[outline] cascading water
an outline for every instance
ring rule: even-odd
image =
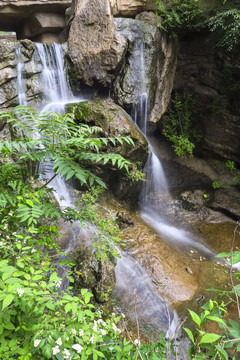
[[[17,64],[17,83],[18,95],[19,105],[27,105],[26,94],[25,85],[24,87],[23,75],[22,77],[24,63],[22,62],[21,45],[19,44],[15,51]]]
[[[184,230],[171,225],[166,221],[162,215],[164,208],[162,208],[170,203],[170,200],[167,183],[161,162],[160,161],[155,149],[148,137],[148,130],[147,126],[148,116],[148,106],[149,104],[147,86],[144,67],[144,46],[143,42],[136,41],[135,45],[139,50],[132,53],[139,57],[134,61],[138,62],[137,73],[136,77],[140,80],[137,85],[139,95],[137,104],[133,104],[132,116],[136,125],[145,136],[149,145],[149,156],[144,170],[147,181],[143,183],[140,204],[140,210],[142,219],[156,231],[166,242],[170,242],[172,246],[179,248],[193,248],[199,251],[207,257],[211,258],[215,255],[208,247],[203,244],[201,239]]]
[[[66,78],[64,67],[64,58],[62,49],[60,44],[54,43],[51,45],[47,45],[40,43],[36,43],[36,47],[40,60],[42,66],[41,79],[43,93],[45,98],[43,102],[44,105],[41,112],[55,111],[62,115],[65,109],[65,104],[70,102],[74,100],[72,93],[67,83]]]
[[[147,273],[132,257],[127,254],[123,253],[121,259],[118,260],[116,270],[116,286],[114,292],[116,296],[121,298],[125,301],[125,305],[130,305],[129,313],[134,314],[134,302],[129,299],[137,298],[136,307],[142,327],[148,327],[159,333],[164,332],[169,336],[174,336],[176,331],[178,322],[176,314],[156,292]],[[61,114],[67,102],[73,102],[73,98],[67,84],[64,69],[63,56],[60,45],[55,44],[50,46],[40,44],[36,44],[39,59],[42,65],[41,82],[45,98],[42,111],[55,111]],[[71,197],[65,182],[61,177],[57,177],[49,185],[54,188],[56,197],[63,208],[72,204]],[[148,104],[147,88],[145,86],[140,93],[140,106],[135,108],[135,114],[136,120],[140,119],[144,124],[146,130],[146,124]],[[164,174],[160,163],[154,153],[150,151],[150,164],[148,172],[153,173],[157,173],[152,179],[158,178],[160,173]],[[53,176],[52,168],[51,164],[41,165],[42,176],[42,180],[47,181]],[[165,183],[161,178],[157,184],[148,182],[148,185],[159,191],[160,184],[163,191],[167,191],[167,185],[161,186]],[[72,234],[73,239],[67,250],[77,245],[74,243],[76,235],[80,230],[73,229]],[[142,56],[142,63],[139,70],[143,69],[144,58]],[[140,83],[144,82],[144,72],[142,76]],[[63,194],[65,200],[60,200]]]
[[[41,78],[41,82],[44,93],[43,107],[40,113],[54,111],[63,116],[66,103],[73,102],[74,100],[72,93],[67,82],[64,67],[64,57],[61,45],[54,43],[50,46],[39,43],[36,43],[36,47],[42,67]],[[55,196],[59,204],[62,209],[72,205],[72,197],[65,181],[60,175],[54,177],[53,165],[51,161],[39,164],[39,168],[42,182],[46,182],[53,178],[49,185],[50,187],[54,189]]]
[[[116,270],[116,284],[113,294],[120,302],[124,309],[133,320],[137,320],[133,317],[137,316],[139,324],[142,330],[146,330],[149,337],[157,338],[161,333],[165,333],[167,337],[173,338],[176,335],[178,326],[178,319],[177,315],[157,293],[155,288],[152,283],[150,277],[142,266],[128,254],[122,253],[120,258],[117,263]],[[144,71],[144,48],[142,40],[138,39],[135,45],[135,52],[140,58],[140,64],[137,69],[137,73],[136,77],[139,80],[137,84],[139,94],[138,103],[133,105],[132,116],[136,125],[146,136],[147,130],[148,106],[148,101],[147,86]],[[149,204],[149,195],[152,191],[156,192],[167,193],[167,185],[161,164],[149,145],[149,156],[146,168],[147,186],[143,189],[144,197]],[[136,314],[132,313],[135,307]]]

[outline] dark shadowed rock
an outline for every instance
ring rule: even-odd
[[[219,211],[230,217],[235,220],[239,220],[240,218],[240,191],[236,189],[232,188],[221,188],[217,190],[216,189],[213,195],[209,200],[207,204],[208,207],[214,210]]]

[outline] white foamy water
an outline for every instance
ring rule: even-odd
[[[15,50],[17,65],[17,83],[18,95],[19,105],[27,105],[26,95],[26,91],[23,79],[23,68],[24,64],[22,60],[21,47],[20,43],[16,50]]]
[[[53,43],[52,45],[48,45],[39,43],[36,43],[36,47],[42,67],[41,78],[41,86],[44,91],[44,99],[41,113],[50,112],[55,112],[61,115],[63,115],[65,111],[65,105],[68,103],[77,101],[73,96],[70,88],[68,84],[64,68],[64,55],[60,44]],[[48,186],[54,189],[55,196],[62,210],[73,205],[73,200],[65,180],[59,173],[54,179],[53,163],[50,160],[49,162],[44,162],[40,164],[39,169],[41,175],[40,178],[43,183],[48,181],[53,178],[49,184]]]

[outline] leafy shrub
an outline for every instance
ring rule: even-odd
[[[172,142],[174,151],[180,156],[185,157],[190,156],[192,158],[195,145],[190,139],[197,141],[200,141],[200,136],[195,127],[194,129],[192,124],[193,116],[192,110],[194,103],[194,101],[191,95],[186,93],[182,96],[176,92],[174,97],[172,98],[170,106],[167,111],[164,115],[162,120],[162,124],[163,128],[162,132],[165,137]]]
[[[154,0],[158,6],[158,14],[161,18],[159,22],[159,27],[165,31],[166,31],[172,36],[176,36],[181,31],[185,32],[187,28],[188,29],[193,27],[195,21],[200,18],[203,12],[203,8],[204,7],[200,6],[201,0],[168,0],[170,1]]]

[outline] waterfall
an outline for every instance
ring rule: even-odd
[[[130,312],[134,315],[134,303],[129,299],[133,299],[135,294],[137,298],[137,309],[142,327],[150,327],[159,333],[164,332],[170,337],[174,336],[178,325],[178,319],[176,314],[156,292],[154,287],[145,269],[126,253],[122,253],[116,267],[116,286],[114,292],[116,296],[122,298],[126,306],[131,306]],[[63,113],[66,102],[73,102],[73,98],[65,77],[63,56],[61,46],[56,44],[49,46],[41,44],[36,44],[37,53],[42,66],[41,79],[42,88],[44,89],[44,98],[42,111],[55,111],[59,113]],[[64,179],[58,176],[50,183],[60,204],[61,208],[71,205],[72,201],[68,188]],[[135,107],[136,115],[136,119],[138,119],[137,114],[144,114],[141,119],[146,126],[148,107],[147,87],[143,86],[141,94],[139,107]],[[158,178],[163,173],[159,159],[150,151],[151,172]],[[42,181],[47,181],[53,176],[53,172],[51,163],[40,164],[40,170],[42,174]],[[75,246],[74,228],[72,232],[73,241],[68,247],[67,251]],[[140,83],[142,84],[144,80],[144,73],[142,73]],[[139,70],[143,69],[144,59],[142,56],[142,64]],[[159,188],[154,182],[153,189]],[[92,231],[96,234],[95,230]]]
[[[27,105],[26,94],[22,73],[23,73],[23,67],[24,63],[22,62],[21,45],[19,44],[20,45],[16,48],[15,52],[17,64],[17,83],[18,95],[19,105]]]
[[[60,44],[54,43],[52,45],[48,45],[40,43],[36,43],[36,47],[40,60],[42,67],[41,78],[42,88],[44,95],[43,105],[45,104],[42,109],[41,112],[55,111],[61,115],[64,113],[65,108],[65,104],[70,102],[74,100],[72,93],[67,83],[66,78],[64,67],[64,57],[62,49]]]
[[[202,240],[189,232],[171,225],[166,221],[162,215],[163,211],[162,207],[170,204],[170,195],[169,195],[167,182],[161,162],[148,136],[148,113],[149,101],[144,66],[144,44],[138,40],[134,46],[139,48],[137,53],[136,48],[132,55],[139,58],[133,62],[139,64],[136,70],[136,76],[139,80],[136,86],[139,94],[137,104],[133,104],[132,115],[134,121],[136,125],[144,135],[149,145],[149,156],[144,171],[147,182],[143,182],[140,203],[140,212],[142,219],[160,235],[163,240],[169,243],[173,246],[182,249],[194,248],[209,258],[211,258],[215,255],[207,246],[203,244]]]
[[[165,300],[158,295],[154,286],[149,276],[144,268],[134,259],[128,253],[121,253],[121,258],[117,260],[116,273],[116,285],[114,289],[113,294],[120,302],[124,309],[133,320],[136,321],[135,316],[138,317],[139,326],[155,339],[162,333],[166,333],[166,337],[173,338],[179,334],[178,329],[179,320],[176,312],[172,310]],[[139,95],[137,104],[133,104],[132,113],[132,117],[136,125],[147,138],[147,125],[149,101],[144,69],[144,46],[142,40],[138,39],[135,44],[134,55],[140,58],[136,71],[135,78],[139,80],[136,82]],[[167,192],[167,185],[162,166],[158,158],[153,151],[151,145],[149,145],[149,155],[145,171],[147,180],[146,185],[142,191],[142,195],[145,205],[149,205],[151,192],[158,193]],[[136,314],[133,312],[135,307]]]

